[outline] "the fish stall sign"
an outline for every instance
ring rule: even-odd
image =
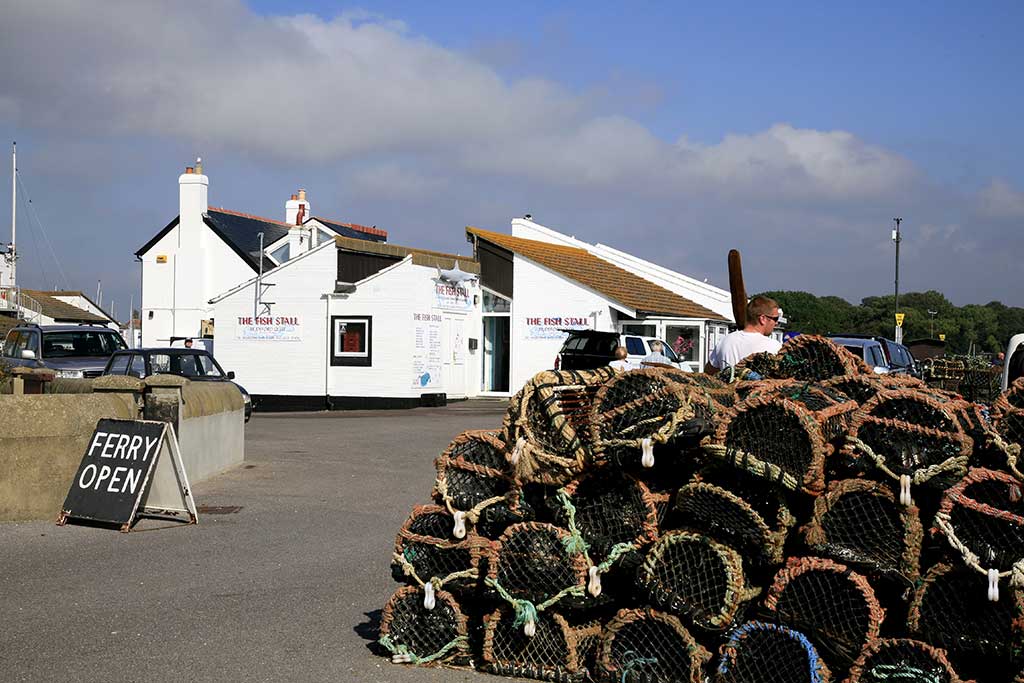
[[[553,316],[526,316],[525,321],[525,338],[530,339],[557,339],[564,340],[569,334],[563,330],[570,329],[586,329],[590,327],[591,319],[585,316]]]
[[[292,315],[275,315],[273,316],[238,316],[236,327],[236,339],[251,341],[302,341],[301,317]]]
[[[476,275],[461,270],[456,260],[453,268],[449,270],[437,269],[437,276],[434,280],[436,304],[437,308],[458,311],[470,311],[473,307],[472,295],[470,288],[477,279]]]

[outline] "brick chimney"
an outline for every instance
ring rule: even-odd
[[[310,217],[310,208],[309,203],[306,198],[306,190],[300,189],[297,194],[292,194],[286,204],[285,222],[291,225],[296,225],[299,213],[300,207],[304,209],[303,212],[304,220]]]

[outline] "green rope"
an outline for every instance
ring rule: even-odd
[[[415,665],[425,665],[444,657],[453,649],[460,646],[468,646],[468,640],[467,636],[461,635],[457,636],[435,653],[424,657],[420,657],[409,651],[408,646],[403,643],[394,643],[389,634],[379,637],[378,643],[384,647],[393,654],[405,655],[409,657],[411,663]]]
[[[628,674],[635,668],[652,664],[657,664],[658,660],[652,657],[648,658],[639,656],[634,650],[628,650],[621,655],[621,659],[623,663],[623,667],[622,674],[620,678],[620,683],[626,683]]]
[[[615,545],[611,550],[607,558],[596,568],[599,574],[606,573],[616,561],[629,552],[636,549],[635,544],[623,542]]]
[[[537,623],[538,619],[537,608],[528,600],[522,600],[516,599],[512,601],[515,612],[515,618],[513,622],[513,628],[521,626],[529,622]]]
[[[587,556],[589,547],[578,528],[576,522],[576,509],[565,489],[558,489],[555,495],[564,508],[568,518],[567,524],[570,536],[561,540],[567,552],[571,554],[576,553],[586,556],[589,564],[589,556]]]
[[[531,617],[535,622],[538,614],[565,597],[570,595],[580,597],[585,594],[585,588],[581,586],[573,586],[562,590],[547,600],[537,605],[529,601],[515,598],[494,579],[489,577],[485,581],[486,585],[494,588],[500,597],[512,605],[516,613],[516,620],[513,625],[520,625],[528,620],[527,617]]]

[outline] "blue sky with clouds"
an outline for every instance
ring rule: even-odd
[[[546,225],[724,285],[726,252],[735,246],[743,251],[749,289],[799,289],[857,299],[892,292],[891,217],[902,215],[901,291],[939,289],[961,304],[998,300],[1024,306],[1019,284],[1024,212],[1019,74],[1024,63],[1018,35],[1024,9],[1020,3],[796,3],[632,3],[471,3],[211,1],[204,4],[116,2],[91,3],[44,1],[9,4],[0,27],[0,133],[19,142],[19,166],[57,261],[26,208],[19,223],[23,284],[94,289],[97,278],[124,313],[139,278],[131,253],[177,214],[177,173],[198,154],[205,158],[212,204],[280,219],[288,194],[306,187],[315,214],[387,228],[394,243],[466,253],[463,225],[506,230],[510,218],[529,212]],[[0,219],[0,239],[10,235]],[[0,207],[9,216],[5,191]]]

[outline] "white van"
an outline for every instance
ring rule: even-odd
[[[1001,388],[1004,392],[1011,383],[1018,378],[1024,376],[1024,333],[1012,336],[1005,353]]]

